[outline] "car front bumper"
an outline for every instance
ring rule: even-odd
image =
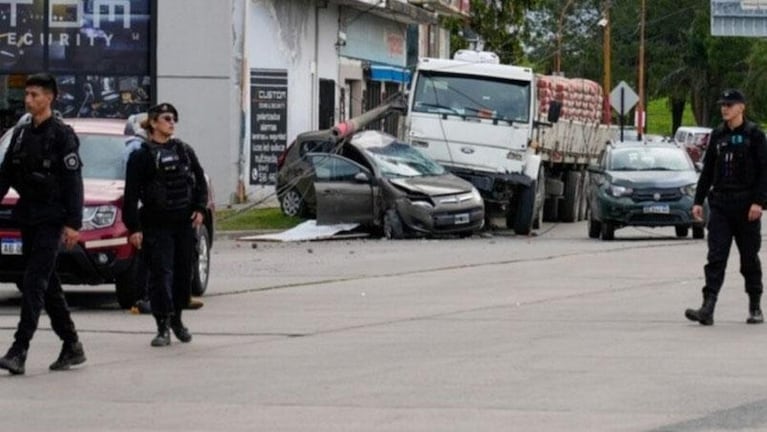
[[[136,253],[127,242],[126,236],[110,239],[98,239],[82,241],[70,250],[62,247],[59,252],[56,269],[58,276],[63,284],[92,285],[114,283],[116,278],[128,270],[134,259]],[[23,276],[24,270],[24,261],[22,255],[12,254],[0,255],[0,282],[9,283],[19,282]],[[20,241],[19,232],[0,232],[0,236],[4,241],[12,239]]]
[[[457,206],[457,208],[447,208],[443,206],[433,207],[414,204],[405,198],[397,202],[397,209],[405,225],[412,231],[427,234],[442,234],[461,233],[479,230],[483,227],[485,212],[481,202],[468,203],[464,206]]]
[[[703,222],[695,221],[692,215],[693,198],[684,194],[680,199],[673,201],[635,201],[630,197],[614,197],[601,190],[597,200],[599,206],[598,213],[600,221],[614,224],[618,226],[642,226],[651,227],[674,226],[703,226]]]

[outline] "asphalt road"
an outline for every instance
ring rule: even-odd
[[[767,430],[767,326],[745,325],[747,301],[735,251],[712,328],[685,321],[682,310],[699,305],[706,248],[703,241],[674,238],[672,229],[619,229],[614,243],[587,239],[585,223],[546,225],[538,236],[520,237],[498,232],[490,238],[390,241],[372,239],[286,244],[222,241],[214,246],[211,283],[202,310],[186,312],[185,321],[194,335],[193,343],[153,349],[149,344],[154,332],[153,319],[118,310],[107,288],[71,288],[68,295],[89,361],[82,367],[68,372],[48,372],[47,365],[56,358],[60,345],[44,316],[29,354],[26,376],[0,376],[0,431],[14,431],[632,431]],[[18,316],[18,295],[11,285],[0,287],[0,348],[9,345]]]

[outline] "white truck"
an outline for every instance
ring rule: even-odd
[[[472,182],[485,199],[486,215],[505,215],[507,227],[519,234],[528,234],[539,226],[544,217],[550,220],[575,221],[584,219],[587,211],[584,191],[587,164],[595,162],[610,138],[609,126],[600,123],[603,89],[593,81],[536,75],[530,68],[500,64],[494,53],[461,50],[451,59],[424,58],[420,60],[411,84],[403,132],[407,141],[439,162],[453,173]]]

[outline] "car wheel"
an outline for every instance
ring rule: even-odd
[[[404,238],[404,228],[400,217],[396,209],[389,209],[384,213],[383,230],[384,236],[388,239],[400,239]]]
[[[191,290],[193,296],[202,296],[207,289],[209,277],[210,255],[210,243],[209,234],[206,226],[202,225],[199,230],[199,235],[197,243],[197,249],[192,269],[192,285]]]
[[[692,229],[692,234],[694,239],[704,239],[705,237],[705,228],[702,226],[693,226]]]
[[[675,229],[677,238],[678,237],[683,238],[688,236],[689,228],[690,227],[684,226],[676,226]]]
[[[122,273],[117,275],[115,281],[116,296],[119,306],[124,309],[128,309],[132,307],[139,298],[141,294],[141,291],[137,285],[136,276],[137,263],[139,259],[138,257],[134,257],[129,267]]]
[[[595,239],[600,237],[601,232],[602,228],[602,224],[598,221],[596,221],[593,217],[589,217],[588,228],[588,232],[589,238]]]
[[[545,202],[545,175],[544,168],[540,166],[538,178],[527,187],[521,187],[518,193],[520,195],[516,201],[516,208],[513,214],[515,220],[511,221],[510,214],[507,214],[507,226],[514,229],[515,234],[520,235],[528,235],[536,225],[540,226],[542,218],[543,207]],[[513,222],[513,226],[509,226],[509,222]]]
[[[615,236],[615,225],[611,223],[607,222],[601,222],[601,230],[600,232],[602,241],[610,241],[614,240]]]
[[[295,217],[303,216],[305,209],[305,205],[304,200],[300,193],[295,189],[289,189],[282,197],[280,201],[281,209],[286,216]]]

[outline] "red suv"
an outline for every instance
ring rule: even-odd
[[[83,221],[79,244],[71,250],[61,249],[57,266],[58,273],[63,284],[115,284],[118,303],[123,308],[130,308],[145,289],[136,283],[136,271],[137,251],[127,243],[128,231],[122,221],[122,212],[125,170],[126,124],[124,120],[100,119],[63,119],[73,127],[80,140],[80,154],[83,162],[84,202]],[[23,273],[23,266],[21,254],[21,238],[17,223],[11,217],[11,211],[19,196],[12,189],[0,204],[0,281],[19,284]],[[207,289],[210,257],[214,228],[214,215],[213,192],[209,183],[209,201],[204,223],[198,231],[197,262],[193,267],[192,282],[193,295],[202,295]],[[0,155],[4,155],[11,140],[12,128],[0,138]]]

